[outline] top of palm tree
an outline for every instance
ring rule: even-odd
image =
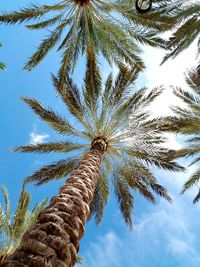
[[[176,11],[176,14],[178,18],[179,24],[179,25],[172,35],[167,43],[166,49],[170,50],[166,55],[163,60],[163,63],[170,58],[174,58],[191,45],[195,39],[198,39],[197,50],[197,57],[199,57],[200,53],[200,37],[199,39],[200,31],[200,5],[199,0],[184,1],[180,0],[183,4],[180,10]],[[200,66],[200,61],[199,63],[199,68]]]
[[[77,165],[84,152],[89,150],[94,142],[103,142],[105,150],[97,187],[93,203],[91,205],[92,210],[96,215],[97,222],[101,221],[103,210],[108,198],[110,181],[114,186],[116,195],[118,199],[123,217],[128,224],[132,225],[131,214],[134,203],[134,199],[130,189],[137,190],[147,199],[154,203],[155,199],[153,192],[170,201],[171,200],[167,193],[166,189],[160,185],[150,170],[148,165],[153,165],[157,167],[173,171],[179,171],[183,169],[173,161],[169,160],[168,149],[161,147],[164,140],[158,126],[161,122],[160,118],[149,119],[149,113],[144,110],[163,90],[160,88],[155,88],[147,94],[145,87],[135,92],[133,85],[138,75],[138,69],[130,69],[122,65],[115,80],[110,73],[103,87],[100,74],[94,57],[93,60],[88,60],[84,83],[81,92],[69,77],[68,75],[62,84],[57,78],[53,77],[54,84],[57,91],[67,108],[69,112],[75,119],[77,127],[69,123],[67,119],[50,109],[45,108],[42,104],[33,99],[27,98],[22,98],[39,117],[48,123],[50,127],[64,136],[64,140],[57,142],[43,143],[34,145],[28,145],[15,148],[15,151],[26,152],[37,152],[41,153],[58,152],[67,154],[73,151],[71,156],[53,163],[42,168],[26,179],[29,182],[34,182],[38,185],[46,183],[53,179],[59,179],[68,175]],[[69,141],[66,137],[76,137],[75,142]],[[79,151],[79,154],[75,155],[75,151]]]
[[[175,152],[175,156],[179,158],[180,157],[192,157],[193,159],[190,164],[191,165],[195,164],[200,162],[200,156],[199,158],[200,148],[200,69],[190,70],[186,76],[186,81],[192,90],[192,92],[186,91],[181,90],[183,89],[178,89],[174,90],[175,95],[176,95],[180,98],[187,104],[187,108],[174,107],[173,109],[176,115],[173,117],[167,119],[167,123],[170,129],[174,132],[189,136],[189,137],[186,141],[187,146]],[[184,185],[182,192],[183,193],[199,182],[200,178],[200,168],[198,168]],[[195,203],[200,200],[200,189],[192,202]]]
[[[26,192],[25,187],[25,183],[24,183],[21,191],[17,207],[15,211],[14,215],[12,215],[10,205],[9,196],[6,187],[2,185],[2,189],[5,205],[4,209],[0,204],[0,264],[8,254],[12,253],[19,244],[21,238],[24,233],[31,225],[35,223],[39,213],[43,210],[47,203],[46,199],[41,202],[36,204],[32,211],[29,211],[30,198],[30,194]]]
[[[2,70],[6,68],[6,65],[4,63],[0,62],[0,70]],[[2,47],[2,44],[0,42],[0,47]]]
[[[138,44],[146,44],[155,47],[164,47],[166,42],[157,36],[157,34],[171,29],[177,22],[176,16],[174,16],[174,9],[178,9],[179,6],[172,5],[173,0],[154,0],[154,6],[148,14],[139,14],[136,10],[133,0],[112,0],[66,0],[51,4],[29,4],[29,6],[18,11],[8,12],[4,12],[0,14],[0,23],[10,24],[21,23],[26,23],[26,27],[31,30],[47,29],[48,34],[42,41],[35,52],[28,61],[24,68],[29,71],[38,64],[47,54],[52,48],[58,44],[57,50],[62,54],[62,60],[60,70],[60,76],[64,76],[67,70],[73,70],[76,64],[79,55],[86,53],[87,55],[92,51],[93,55],[103,55],[109,63],[114,62],[118,64],[118,62],[124,60],[131,65],[137,65],[140,69],[144,67],[142,60],[138,55],[141,50]]]

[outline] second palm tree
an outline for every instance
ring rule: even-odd
[[[74,266],[79,246],[79,242],[84,233],[84,226],[91,213],[95,215],[97,222],[101,221],[103,210],[107,202],[109,193],[109,181],[113,184],[123,218],[128,225],[132,227],[132,211],[134,204],[133,190],[140,192],[145,198],[154,203],[156,199],[153,192],[169,201],[172,201],[165,188],[159,184],[153,174],[148,167],[149,164],[161,168],[174,171],[183,170],[180,166],[168,159],[168,150],[162,147],[163,139],[159,129],[160,119],[150,119],[148,113],[144,109],[162,92],[162,88],[156,88],[148,93],[145,88],[133,92],[130,87],[136,79],[138,74],[137,70],[130,70],[122,65],[115,81],[110,74],[107,79],[103,90],[101,79],[95,58],[91,58],[88,63],[83,87],[81,93],[68,76],[62,84],[54,76],[54,83],[57,91],[66,105],[68,110],[81,125],[81,131],[74,127],[64,118],[49,109],[44,108],[42,104],[33,99],[23,98],[24,102],[28,104],[37,115],[48,123],[53,129],[66,136],[77,136],[75,143],[64,140],[60,142],[22,146],[14,150],[24,152],[56,152],[67,153],[80,149],[85,149],[77,156],[72,156],[49,165],[42,168],[26,179],[29,182],[33,181],[38,185],[46,183],[53,179],[59,179],[65,177],[72,171],[70,177],[60,189],[58,194],[52,198],[49,206],[43,210],[34,226],[25,233],[20,245],[1,267],[23,266],[52,267],[69,267]],[[85,140],[78,144],[80,139]]]

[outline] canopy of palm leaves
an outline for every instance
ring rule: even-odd
[[[41,153],[58,152],[67,154],[73,151],[71,156],[48,165],[38,170],[32,175],[25,180],[29,182],[34,182],[38,185],[46,183],[53,179],[59,179],[67,176],[77,165],[79,160],[97,139],[101,139],[107,144],[104,158],[99,175],[99,179],[95,194],[94,199],[91,205],[91,213],[95,214],[97,223],[101,221],[104,207],[107,202],[109,194],[109,186],[112,182],[119,203],[122,214],[126,222],[131,226],[131,212],[134,205],[134,198],[132,194],[132,188],[140,193],[148,200],[154,203],[155,199],[153,192],[170,201],[171,200],[167,193],[166,189],[160,185],[150,170],[148,166],[153,165],[157,167],[173,171],[178,171],[183,169],[174,162],[168,159],[168,150],[162,147],[163,138],[157,126],[161,123],[160,119],[150,119],[148,113],[143,110],[162,92],[162,88],[155,88],[147,94],[145,87],[135,92],[133,85],[139,73],[135,70],[130,70],[122,64],[115,80],[111,74],[108,76],[104,86],[103,85],[95,59],[88,61],[84,83],[81,92],[68,76],[62,84],[55,77],[53,78],[55,87],[58,93],[65,104],[69,112],[74,118],[76,127],[69,123],[67,119],[50,109],[45,108],[42,104],[35,100],[28,98],[22,98],[39,117],[45,121],[56,131],[64,136],[63,141],[29,145],[18,147],[14,151],[27,152],[37,152]],[[67,137],[76,137],[75,142],[69,141]],[[76,156],[75,151],[80,151]]]
[[[182,2],[183,4],[179,12],[179,9],[176,13],[178,17],[179,25],[173,34],[170,38],[168,42],[167,47],[170,51],[165,57],[163,61],[164,63],[167,59],[172,58],[174,58],[191,45],[195,39],[198,39],[197,50],[197,55],[199,58],[200,52],[200,40],[199,36],[200,32],[200,3],[198,0],[196,1],[182,1],[176,1],[178,2]],[[199,68],[200,66],[200,61],[199,63]]]
[[[10,24],[21,23],[25,22],[28,29],[33,30],[48,29],[48,34],[42,41],[33,55],[25,65],[25,69],[30,70],[40,62],[54,46],[58,44],[58,50],[62,55],[62,61],[60,69],[60,75],[65,74],[67,69],[74,69],[77,59],[80,54],[88,53],[92,50],[94,55],[99,54],[103,55],[109,63],[115,62],[117,63],[123,59],[128,63],[132,65],[136,64],[139,68],[143,68],[143,63],[138,55],[140,51],[138,43],[146,44],[155,47],[164,47],[164,41],[155,34],[169,30],[174,26],[177,20],[173,13],[178,7],[174,5],[172,6],[173,0],[154,0],[154,8],[147,14],[139,14],[135,9],[134,2],[129,0],[117,1],[95,0],[65,0],[52,5],[40,4],[31,4],[27,7],[17,11],[7,13],[5,12],[0,14],[0,23]]]
[[[4,63],[0,62],[0,70],[6,69],[4,68],[6,67]],[[0,47],[2,47],[2,44],[0,42]]]
[[[35,223],[39,213],[43,210],[47,203],[47,199],[38,204],[36,204],[32,211],[28,210],[30,202],[30,194],[25,191],[25,184],[24,184],[21,192],[16,210],[13,216],[11,212],[9,197],[7,190],[5,186],[2,186],[2,190],[4,198],[5,204],[5,209],[0,205],[0,265],[6,256],[13,252],[18,245],[24,232],[28,229]]]
[[[177,115],[174,117],[168,119],[170,123],[169,128],[174,131],[181,134],[190,136],[186,141],[187,147],[180,150],[176,152],[176,157],[194,157],[190,165],[197,164],[195,163],[200,163],[200,156],[199,158],[200,150],[200,71],[198,69],[194,71],[190,71],[186,77],[187,83],[193,91],[193,92],[184,91],[180,89],[177,89],[173,92],[179,97],[188,105],[188,109],[184,109],[177,107],[173,109]],[[199,182],[200,178],[200,167],[196,171],[184,185],[182,192],[183,193]],[[200,200],[200,189],[193,201],[195,203]]]

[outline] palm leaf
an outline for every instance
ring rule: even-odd
[[[77,166],[78,162],[78,159],[76,158],[69,158],[66,160],[61,160],[46,166],[45,166],[38,170],[32,175],[26,178],[25,182],[35,182],[36,185],[41,185],[45,183],[47,183],[53,179],[60,179],[65,177],[70,173],[71,173],[73,169]]]
[[[115,193],[117,197],[121,212],[125,221],[129,226],[131,229],[133,225],[131,216],[133,207],[134,207],[134,199],[129,190],[129,186],[127,182],[121,177],[116,173],[115,173],[113,178],[114,182]]]
[[[88,145],[82,144],[74,144],[70,142],[66,141],[61,141],[63,142],[53,143],[41,143],[34,145],[30,145],[17,147],[13,149],[16,152],[36,152],[43,153],[56,152],[60,152],[65,153],[73,151],[77,149],[83,148]]]
[[[8,13],[4,12],[1,16],[0,14],[0,22],[2,23],[9,24],[20,23],[34,19],[37,19],[41,17],[47,13],[51,11],[54,11],[61,10],[66,6],[64,5],[58,4],[50,6],[47,5],[31,4],[30,3],[30,7],[24,8],[17,12],[15,12],[17,11]]]
[[[97,106],[99,97],[101,93],[101,87],[102,89],[101,82],[101,78],[97,64],[94,52],[89,50],[88,52],[87,59],[86,73],[85,77],[84,86],[84,99],[86,104],[88,108],[94,115],[97,110]]]
[[[22,98],[23,101],[28,104],[31,108],[40,118],[44,120],[54,129],[60,133],[73,135],[74,134],[78,134],[78,131],[74,128],[63,118],[58,115],[52,111],[44,108],[39,102],[33,99],[27,98]]]
[[[99,177],[97,185],[95,189],[94,197],[91,203],[90,204],[90,219],[92,215],[95,215],[95,220],[97,224],[100,224],[102,220],[103,216],[103,212],[108,200],[109,192],[109,188],[108,181],[104,173],[102,171],[99,175]]]

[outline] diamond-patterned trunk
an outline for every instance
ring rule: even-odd
[[[79,249],[79,242],[84,233],[85,222],[89,215],[89,205],[93,197],[98,177],[99,170],[104,152],[104,148],[100,145],[96,144],[88,151],[80,162],[79,166],[74,170],[70,177],[60,189],[57,195],[51,199],[50,205],[41,212],[35,225],[25,233],[17,250],[13,254],[8,257],[0,267],[66,267],[71,267],[75,265],[76,255]]]

